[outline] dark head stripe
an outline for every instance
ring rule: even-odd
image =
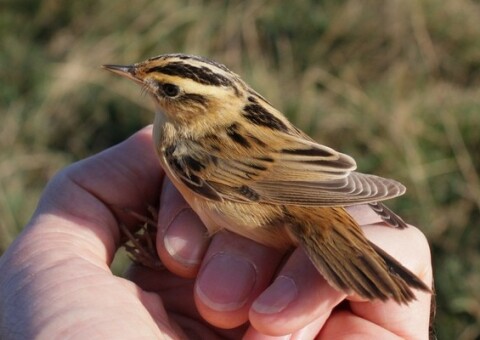
[[[177,76],[181,78],[187,78],[204,85],[223,86],[232,87],[233,83],[230,79],[223,75],[214,72],[209,68],[204,66],[200,67],[195,66],[182,62],[171,62],[167,64],[160,66],[155,66],[150,68],[145,72],[149,73],[156,72],[165,74],[173,76]]]
[[[231,71],[224,65],[209,59],[200,56],[184,54],[176,53],[178,54],[165,54],[150,58],[149,61],[159,60],[163,59],[164,60],[168,59],[177,58],[181,60],[192,60],[208,64],[216,67],[224,71],[229,72]]]
[[[190,93],[186,93],[182,95],[182,100],[187,103],[203,107],[205,109],[209,108],[208,107],[208,100],[205,96],[198,94]]]

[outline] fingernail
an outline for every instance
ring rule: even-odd
[[[281,312],[298,296],[298,290],[295,281],[287,276],[279,276],[268,289],[261,294],[255,301],[252,306],[253,310],[259,313],[266,314],[272,314]]]
[[[198,227],[202,223],[198,216],[189,208],[181,210],[172,220],[164,235],[164,245],[167,252],[177,261],[187,266],[192,266],[200,264],[204,253],[208,244],[208,239],[206,235],[206,230]]]
[[[196,284],[196,293],[203,303],[212,309],[218,311],[232,311],[241,308],[247,301],[254,287],[256,280],[256,271],[252,263],[241,257],[226,253],[218,253],[211,258],[201,272]]]

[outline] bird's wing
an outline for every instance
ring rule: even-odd
[[[361,203],[379,201],[401,195],[405,192],[405,187],[396,181],[352,171],[356,168],[355,161],[349,156],[299,136],[277,133],[272,141],[270,136],[264,135],[262,139],[252,136],[246,131],[239,131],[237,136],[233,138],[219,134],[209,141],[194,142],[190,141],[166,148],[163,156],[164,162],[169,168],[171,173],[196,193],[212,200],[227,200],[249,202],[255,201],[275,204],[325,206],[351,205]]]

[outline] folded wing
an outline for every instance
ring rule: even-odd
[[[235,145],[226,145],[230,152],[226,154],[219,152],[217,148],[209,148],[206,141],[201,141],[202,145],[179,145],[170,147],[168,152],[164,152],[164,161],[176,177],[198,194],[212,200],[227,200],[249,202],[255,201],[273,204],[320,206],[340,206],[379,201],[402,195],[405,191],[405,187],[397,181],[376,176],[355,172],[356,164],[351,157],[324,146],[303,138],[284,134],[280,140],[277,134],[274,144],[270,141],[263,142],[257,138],[243,143],[250,146],[242,148]],[[223,138],[220,134],[216,139],[220,138],[225,144],[232,143],[227,137]]]

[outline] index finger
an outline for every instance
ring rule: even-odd
[[[153,205],[158,198],[163,171],[154,150],[152,139],[152,126],[148,126],[133,135],[125,141],[102,152],[74,164],[64,170],[64,174],[83,190],[87,191],[100,200],[104,204],[110,206],[116,214],[117,208],[126,209],[138,209],[145,210],[149,204]]]
[[[59,232],[62,225],[71,234],[76,235],[78,239],[82,239],[84,235],[88,235],[88,240],[93,241],[92,235],[96,236],[96,242],[95,253],[108,261],[112,259],[118,245],[119,235],[118,222],[124,222],[129,218],[126,209],[143,212],[158,199],[161,180],[163,173],[154,150],[151,136],[152,128],[150,126],[141,130],[125,141],[98,154],[78,162],[62,170],[51,180],[46,189],[33,216],[32,221],[45,216],[53,216],[68,223],[57,223]],[[29,223],[40,233],[47,231],[36,223]],[[66,225],[83,226],[73,228]],[[100,248],[106,247],[106,251]],[[131,218],[132,222],[138,223]]]

